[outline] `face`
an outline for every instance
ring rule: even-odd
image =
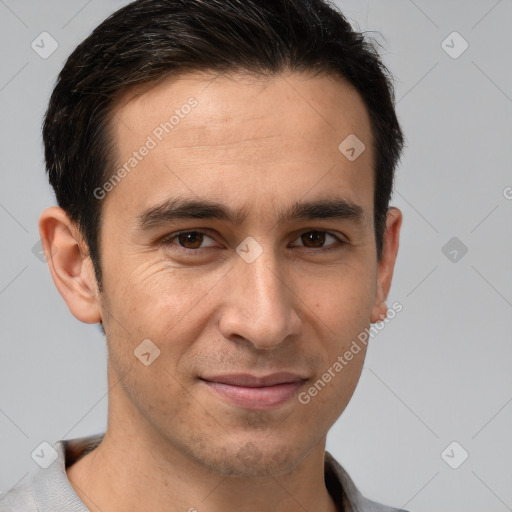
[[[354,90],[334,78],[289,73],[257,80],[238,75],[222,76],[191,74],[159,83],[154,89],[127,97],[116,107],[112,135],[117,145],[117,170],[125,166],[102,190],[101,264],[104,276],[101,315],[108,341],[110,379],[118,384],[111,397],[112,409],[109,421],[121,423],[126,417],[155,442],[218,472],[245,475],[282,472],[298,464],[319,443],[346,406],[353,393],[363,365],[365,346],[339,369],[335,364],[362,332],[385,311],[379,275],[394,262],[377,263],[373,220],[374,160],[370,122],[364,103]],[[367,147],[355,160],[347,158],[337,147],[352,133]]]

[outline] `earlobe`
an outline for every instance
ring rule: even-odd
[[[373,309],[371,315],[370,322],[375,323],[381,321],[386,317],[388,308],[385,302],[387,298],[391,285],[393,274],[395,264],[399,246],[399,237],[402,220],[402,213],[397,207],[391,207],[388,211],[386,223],[386,229],[384,234],[382,256],[378,266],[377,283],[377,290]]]
[[[370,321],[373,323],[379,322],[385,319],[387,315],[388,307],[386,301],[386,295],[383,290],[381,285],[378,281],[378,287],[373,309],[371,315]]]
[[[59,292],[66,302],[71,313],[79,320],[85,323],[97,323],[101,321],[101,314],[100,299],[92,263],[85,244],[77,226],[69,218],[64,210],[59,207],[50,207],[41,214],[39,221],[39,230],[42,244],[53,280]]]

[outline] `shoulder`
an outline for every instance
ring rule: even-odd
[[[325,460],[326,478],[335,479],[340,483],[343,490],[345,509],[349,512],[407,512],[406,510],[395,508],[378,503],[368,499],[362,495],[347,472],[336,460],[329,452],[325,452]]]
[[[30,482],[20,484],[8,491],[0,493],[0,512],[39,512],[35,501],[33,495]]]
[[[77,439],[57,441],[53,446],[45,447],[47,453],[41,452],[44,457],[49,457],[51,452],[52,457],[47,460],[48,463],[36,468],[18,484],[10,490],[0,493],[0,512],[88,512],[88,510],[78,497],[67,477],[66,467],[82,456],[101,442],[103,435],[95,435]]]

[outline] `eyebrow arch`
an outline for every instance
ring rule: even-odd
[[[137,219],[138,227],[142,230],[147,230],[164,225],[177,219],[207,219],[224,220],[236,225],[242,224],[247,217],[248,212],[244,210],[236,211],[218,202],[207,200],[168,199],[144,211]],[[365,217],[363,207],[347,199],[336,198],[313,201],[309,202],[299,201],[287,208],[283,208],[278,211],[278,222],[308,219],[334,219],[345,220],[361,227],[364,223]]]

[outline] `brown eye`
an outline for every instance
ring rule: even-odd
[[[311,231],[301,235],[301,240],[304,246],[309,247],[315,248],[322,247],[325,242],[326,238],[326,233],[319,231]]]
[[[177,246],[187,250],[200,252],[198,250],[206,249],[210,247],[218,247],[218,245],[212,237],[200,231],[185,231],[177,233],[168,236],[163,239],[162,242],[167,248],[174,248],[171,246]]]
[[[175,237],[178,241],[179,245],[183,246],[185,248],[191,249],[195,249],[200,248],[204,238],[203,234],[199,232],[185,232],[181,233]]]
[[[334,235],[326,231],[318,230],[311,230],[303,233],[297,238],[295,246],[311,249],[319,249],[326,250],[340,248],[344,245],[345,241]]]

